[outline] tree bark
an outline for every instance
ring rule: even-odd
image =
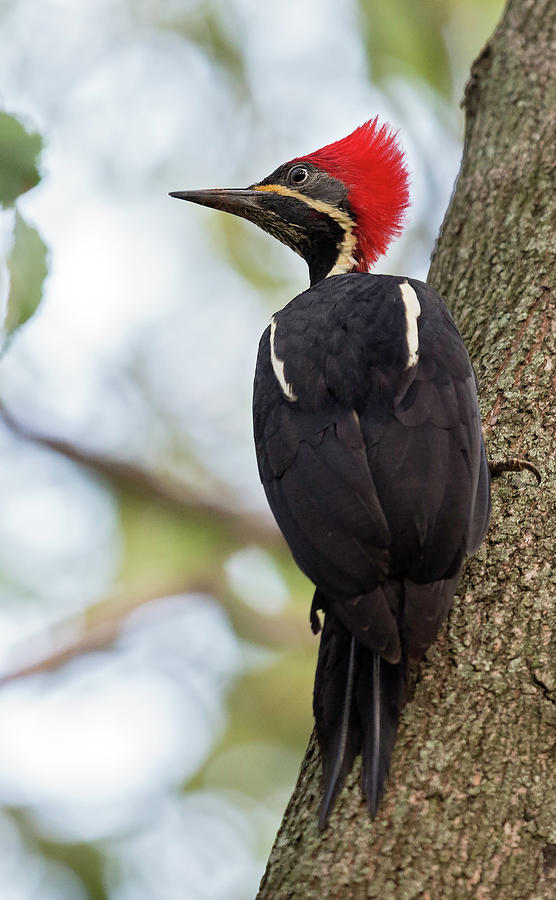
[[[479,377],[487,450],[491,459],[522,455],[536,463],[544,478],[539,488],[530,473],[504,475],[493,483],[493,512],[488,538],[476,557],[468,562],[448,624],[418,671],[412,699],[403,714],[387,790],[375,822],[370,822],[361,798],[356,767],[337,804],[329,826],[321,835],[316,827],[321,775],[318,751],[313,736],[261,884],[258,900],[345,898],[498,898],[519,900],[556,897],[556,793],[554,752],[556,729],[555,613],[556,575],[554,570],[556,497],[554,476],[555,244],[553,228],[556,115],[556,5],[550,0],[510,0],[499,26],[473,67],[464,102],[467,118],[462,168],[429,274],[429,281],[444,296],[463,334]]]

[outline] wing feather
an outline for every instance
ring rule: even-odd
[[[268,458],[273,475],[262,480],[274,515],[299,565],[324,593],[355,595],[367,592],[387,576],[390,560],[389,553],[390,533],[369,468],[363,440],[353,410],[346,413],[339,410],[329,417],[330,424],[316,436],[314,417],[291,406],[284,409],[281,428],[264,445],[263,451]]]
[[[363,643],[394,661],[400,650],[396,616],[406,635],[412,632],[411,655],[418,657],[445,618],[464,557],[481,543],[489,517],[489,477],[482,440],[474,372],[458,332],[443,302],[428,285],[411,280],[423,311],[419,321],[419,361],[415,367],[403,369],[397,357],[386,352],[386,344],[373,343],[378,315],[386,327],[397,327],[393,302],[398,288],[388,279],[350,279],[349,303],[324,296],[322,285],[311,289],[279,313],[276,351],[286,362],[299,402],[290,403],[281,393],[270,365],[267,330],[261,341],[255,388],[254,419],[259,470],[271,508],[300,568],[308,575],[347,628]],[[369,303],[359,292],[369,289]]]

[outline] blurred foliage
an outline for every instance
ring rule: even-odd
[[[230,725],[223,746],[262,740],[286,745],[298,750],[300,737],[306,742],[309,736],[307,706],[310,706],[317,640],[308,636],[312,646],[301,652],[297,649],[291,653],[287,651],[277,657],[262,670],[258,670],[245,674],[237,683],[229,696]],[[268,698],[272,698],[272,716],[268,716]],[[261,732],[261,723],[265,726]]]
[[[42,149],[43,143],[41,136],[37,133],[28,131],[18,119],[4,112],[0,112],[0,203],[4,206],[12,205],[17,197],[38,184],[40,177],[38,166],[38,159]]]
[[[311,588],[308,580],[292,562],[289,551],[275,529],[264,532],[254,523],[251,531],[249,520],[229,519],[163,503],[160,498],[124,489],[120,485],[117,489],[121,521],[125,539],[122,563],[116,587],[118,598],[129,598],[138,604],[158,595],[176,594],[184,591],[204,593],[217,598],[225,610],[235,633],[245,640],[273,650],[289,647],[316,649],[316,643],[308,627],[308,611],[307,598]],[[275,615],[258,612],[246,604],[240,594],[233,590],[225,570],[226,563],[232,554],[258,540],[259,548],[265,552],[288,591],[290,602],[286,609]],[[101,603],[93,608],[89,621],[91,625],[106,615],[105,605]],[[249,701],[254,683],[247,678],[240,689]],[[305,719],[297,734],[297,741],[306,729],[309,714],[305,708]],[[107,602],[109,608],[113,601],[111,597]]]
[[[449,0],[432,0],[416,3],[412,0],[390,0],[386,4],[372,0],[360,0],[359,9],[362,31],[366,46],[371,80],[376,83],[381,83],[394,74],[404,77],[418,77],[444,95],[449,95],[452,87],[450,60],[447,49],[441,35],[452,11],[453,3]]]
[[[215,515],[212,520],[200,520],[186,510],[167,506],[160,502],[160,498],[125,492],[119,489],[121,521],[126,538],[123,560],[119,580],[125,587],[127,592],[157,590],[164,583],[184,584],[210,582],[224,559],[238,544],[224,522],[219,522]]]
[[[39,843],[39,848],[46,858],[65,866],[87,885],[88,900],[109,900],[105,881],[105,858],[101,849],[86,843],[63,843],[41,839]]]
[[[239,101],[250,102],[250,95],[246,72],[245,59],[241,31],[232,4],[220,4],[214,1],[186,4],[181,8],[172,0],[160,0],[153,4],[146,4],[141,0],[129,0],[135,19],[150,26],[167,29],[184,38],[188,43],[197,47],[208,58],[218,74],[225,79],[228,87],[233,87]]]
[[[48,259],[47,248],[36,229],[29,225],[17,209],[13,229],[12,244],[7,263],[10,284],[7,307],[1,327],[0,335],[10,335],[36,312],[42,296],[43,285],[48,269]],[[36,132],[28,131],[18,119],[0,111],[0,204],[4,207],[11,207],[18,197],[38,184],[40,180],[38,161],[43,145],[42,137]]]
[[[8,261],[8,267],[10,278],[10,286],[8,306],[4,327],[8,334],[23,324],[35,313],[42,298],[43,283],[48,271],[48,255],[46,246],[36,229],[26,223],[18,210],[15,217],[12,248]]]
[[[376,84],[386,85],[391,76],[420,80],[442,96],[452,98],[455,90],[461,90],[459,67],[466,71],[499,17],[503,4],[501,0],[423,0],[417,3],[412,0],[390,0],[386,3],[376,0],[358,0],[358,9],[361,32],[365,43],[370,78]],[[451,32],[451,27],[457,29],[457,42]],[[457,59],[454,54],[456,42],[458,49]]]
[[[261,800],[280,790],[288,790],[297,776],[300,759],[300,749],[304,748],[309,738],[312,724],[310,712],[317,640],[313,637],[311,642],[313,646],[302,651],[298,648],[276,654],[271,659],[240,677],[231,690],[227,698],[228,727],[200,770],[186,785],[188,790],[202,788],[239,790],[246,796]]]
[[[213,237],[215,248],[245,280],[250,282],[256,290],[267,296],[273,296],[278,292],[283,298],[289,285],[289,279],[278,274],[278,268],[269,264],[269,257],[272,253],[272,244],[269,248],[268,237],[249,223],[231,216],[211,216],[208,224],[209,232]]]

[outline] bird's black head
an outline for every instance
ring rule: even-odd
[[[296,162],[282,165],[264,180],[245,189],[222,189],[199,191],[175,192],[172,196],[235,214],[251,221],[289,247],[305,259],[309,267],[311,283],[315,283],[330,274],[350,271],[357,266],[352,252],[355,242],[353,231],[355,224],[347,199],[347,189],[343,183],[310,163]]]
[[[407,176],[401,151],[387,127],[378,128],[375,120],[362,126],[346,138],[303,158],[296,159],[280,166],[269,176],[245,189],[222,189],[199,191],[173,192],[171,196],[235,214],[251,221],[301,255],[308,262],[311,285],[328,276],[355,271],[367,271],[385,249],[391,238],[399,232],[401,219],[408,202]]]

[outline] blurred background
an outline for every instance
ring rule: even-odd
[[[312,728],[311,697],[317,642],[307,625],[311,586],[296,570],[271,520],[258,479],[251,437],[251,386],[258,340],[272,313],[308,285],[304,263],[248,223],[169,199],[168,190],[248,185],[285,161],[341,137],[376,113],[400,129],[412,174],[412,205],[407,230],[378,269],[423,278],[459,165],[463,121],[459,106],[468,69],[501,14],[502,0],[213,0],[0,0],[0,327],[0,898],[6,900],[245,900],[253,897]]]

